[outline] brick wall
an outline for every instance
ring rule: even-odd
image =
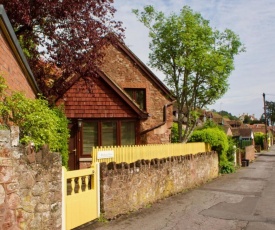
[[[214,152],[208,152],[199,154],[160,159],[155,159],[150,161],[143,160],[130,164],[123,163],[119,164],[111,163],[101,163],[100,167],[101,175],[101,211],[107,219],[111,219],[121,214],[125,214],[131,211],[137,210],[164,198],[197,186],[202,184],[218,176],[218,155]]]
[[[31,88],[14,54],[8,43],[3,35],[2,31],[0,29],[0,73],[5,79],[7,84],[11,90],[15,91],[24,92],[28,98],[35,98],[35,94]]]
[[[139,68],[137,64],[130,59],[123,51],[113,46],[109,46],[106,51],[106,53],[102,67],[102,71],[122,88],[142,88],[146,89],[146,110],[149,114],[149,118],[144,121],[142,121],[140,126],[141,132],[157,125],[163,122],[163,111],[164,105],[170,103],[171,101],[167,99],[167,95],[165,95],[153,81]],[[169,107],[167,111],[167,117],[168,119],[166,125],[160,127],[143,135],[141,138],[141,144],[145,144],[149,143],[151,144],[170,143],[170,129],[172,125],[173,118],[172,113],[172,107]]]
[[[62,177],[61,156],[57,153],[50,153],[46,147],[38,152],[33,151],[31,146],[24,148],[18,145],[18,137],[19,131],[16,129],[11,132],[0,130],[0,229],[31,229],[35,230],[40,229],[61,229],[61,218],[62,214],[61,210],[62,202]]]

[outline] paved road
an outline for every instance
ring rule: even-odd
[[[122,216],[115,220],[105,223],[96,222],[77,229],[86,230],[127,230],[209,230],[275,230],[275,146],[272,146],[271,150],[265,153],[259,155],[254,163],[250,163],[249,167],[242,168],[233,174],[222,176],[208,183],[203,186],[182,194],[176,195],[161,201],[149,207],[127,215]]]

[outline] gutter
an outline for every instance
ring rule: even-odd
[[[176,101],[175,99],[174,101],[173,101],[169,103],[164,105],[163,110],[163,122],[155,126],[141,132],[140,131],[140,135],[143,135],[149,132],[162,126],[165,124],[166,124],[167,120],[167,108],[173,105]]]

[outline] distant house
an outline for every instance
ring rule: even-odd
[[[224,130],[227,136],[233,136],[233,134],[231,126],[227,124],[226,123],[223,127]]]
[[[257,132],[265,134],[266,132],[266,128],[265,124],[252,124],[254,125],[250,125],[250,127],[253,131],[255,134]]]
[[[91,152],[93,147],[98,146],[108,146],[169,143],[173,118],[172,112],[173,98],[169,90],[132,52],[126,45],[119,41],[117,45],[110,45],[106,47],[104,60],[102,65],[97,72],[97,77],[93,79],[92,85],[87,85],[81,77],[57,100],[57,104],[64,104],[66,116],[71,120],[70,128],[71,132],[70,143],[69,168],[73,169],[89,167],[91,160]]]
[[[243,122],[245,119],[246,116],[250,121],[253,121],[258,120],[256,119],[254,114],[250,115],[247,113],[245,114],[244,112],[240,117],[239,115],[239,120]]]
[[[245,142],[249,143],[249,145],[254,145],[254,133],[252,129],[250,128],[243,127],[240,127],[236,128],[232,128],[231,131],[232,129],[232,134],[233,138],[238,139],[240,143]]]
[[[237,128],[242,126],[243,125],[242,121],[238,120],[231,120],[226,122],[228,123],[227,124],[231,126],[233,128]]]
[[[7,84],[10,90],[15,91],[24,92],[28,98],[35,98],[39,90],[28,63],[25,57],[17,39],[13,29],[9,20],[3,6],[0,4],[0,75],[5,78]]]

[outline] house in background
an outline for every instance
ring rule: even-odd
[[[102,65],[97,73],[98,77],[94,78],[92,86],[88,86],[81,77],[57,100],[57,104],[64,104],[65,112],[67,117],[71,121],[70,126],[71,134],[69,147],[70,151],[69,158],[69,166],[70,170],[89,167],[91,160],[91,156],[92,148],[96,146],[107,146],[130,145],[169,143],[173,119],[172,110],[173,98],[169,90],[131,51],[126,45],[119,41],[116,45],[110,45],[106,47],[104,60]]]
[[[232,130],[233,138],[236,138],[234,139],[239,140],[239,142],[241,146],[246,145],[254,145],[254,133],[252,129],[248,127],[244,127],[245,126],[241,127],[235,128],[230,129]]]
[[[20,46],[10,22],[5,11],[3,6],[0,4],[0,75],[5,79],[8,86],[10,90],[14,91],[23,92],[29,98],[35,98],[39,90],[28,63],[24,54]]]

